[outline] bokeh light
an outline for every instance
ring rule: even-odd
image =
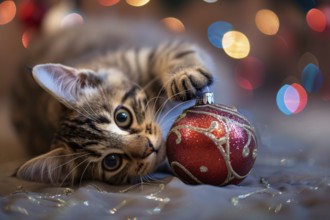
[[[103,6],[113,6],[117,4],[120,0],[98,0],[99,4]]]
[[[312,63],[310,63],[303,69],[302,74],[302,83],[305,89],[310,93],[317,91],[322,87],[323,81],[323,75],[319,67]]]
[[[280,25],[279,19],[277,15],[272,11],[267,9],[261,9],[263,10],[259,10],[256,14],[255,21],[257,27],[263,34],[270,35],[274,35],[278,32]]]
[[[282,86],[279,90],[276,97],[276,101],[277,105],[281,112],[285,114],[286,115],[290,115],[291,113],[287,107],[285,102],[284,101],[284,95],[286,92],[286,90],[291,86],[287,84],[286,84]]]
[[[311,29],[317,32],[322,32],[326,29],[327,23],[326,17],[324,13],[321,10],[314,8],[310,10],[309,10],[307,14],[306,15],[306,19],[307,23]]]
[[[14,2],[15,1],[11,1],[7,0],[8,1],[2,1],[4,2],[0,3],[0,25],[2,25],[7,24],[13,20],[16,14],[16,6]]]
[[[140,7],[145,5],[151,0],[126,0],[127,3],[132,6],[136,7]]]
[[[214,3],[218,1],[219,0],[202,0],[205,2],[210,3]]]
[[[178,19],[173,17],[169,17],[162,19],[161,22],[165,27],[172,31],[177,33],[181,33],[185,31],[185,27],[183,23]]]
[[[299,103],[297,107],[295,107],[295,109],[292,113],[296,114],[300,113],[304,108],[305,110],[305,108],[307,104],[307,100],[308,98],[306,90],[299,84],[297,83],[293,83],[291,86],[294,88],[299,95],[299,100],[298,104]]]
[[[84,20],[82,16],[80,14],[76,13],[71,13],[62,18],[60,26],[62,28],[66,28],[76,25],[82,24]]]
[[[287,84],[283,85],[279,90],[277,94],[276,99],[277,105],[281,112],[286,115],[297,114],[299,113],[306,107],[308,98],[307,94],[305,90],[301,85],[297,83],[290,84],[292,85]]]
[[[323,9],[321,9],[324,14],[326,19],[326,23],[327,27],[325,28],[329,28],[330,24],[330,5],[326,5],[321,8]]]
[[[211,44],[216,47],[219,48],[223,48],[222,42],[223,36],[224,34],[233,29],[233,27],[230,23],[222,21],[218,21],[213,23],[208,27],[208,38]]]
[[[299,59],[298,64],[298,72],[301,73],[302,73],[304,68],[309,64],[316,64],[314,65],[319,66],[319,62],[316,56],[313,54],[309,52],[304,53]]]
[[[291,85],[286,88],[286,89],[283,97],[284,103],[287,108],[287,109],[290,113],[290,114],[295,112],[299,105],[300,99],[298,91],[292,86]]]
[[[30,44],[32,38],[34,34],[34,30],[33,29],[29,29],[25,31],[24,32],[22,36],[22,44],[24,48],[28,48]]]
[[[264,80],[264,71],[265,73],[264,67],[262,63],[259,59],[255,57],[250,56],[246,58],[245,58],[239,62],[236,68],[235,75],[236,82],[237,82],[239,86],[247,90],[251,90],[255,89],[259,87],[263,84]]]
[[[250,43],[247,37],[242,33],[238,31],[230,31],[226,33],[225,33],[222,40],[222,43],[225,53],[229,56],[236,59],[242,59],[248,56],[250,51]]]

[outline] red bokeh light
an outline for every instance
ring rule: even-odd
[[[264,67],[262,63],[259,59],[255,57],[249,56],[238,63],[235,73],[235,79],[239,86],[247,90],[251,90],[255,89],[259,87],[263,84],[264,80]]]
[[[301,112],[306,106],[308,98],[306,90],[299,84],[295,83],[294,82],[291,86],[296,90],[299,95],[299,104],[297,108],[293,113],[296,114]]]
[[[326,30],[327,22],[326,17],[324,13],[321,10],[314,8],[310,10],[309,10],[306,16],[306,19],[307,23],[311,29],[317,32],[324,32],[325,28]]]

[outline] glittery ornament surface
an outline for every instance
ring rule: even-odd
[[[167,140],[167,154],[169,162],[174,172],[185,182],[191,184],[201,184],[222,185],[239,183],[248,175],[253,165],[257,155],[257,144],[254,130],[246,119],[233,108],[221,105],[211,105],[196,105],[184,111],[175,122],[170,130]]]

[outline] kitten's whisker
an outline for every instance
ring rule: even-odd
[[[80,178],[79,185],[80,187],[83,179],[83,177],[87,169],[92,162],[93,161],[89,161],[83,171]]]
[[[176,109],[183,105],[184,105],[192,100],[187,100],[189,101],[185,101],[176,105],[165,113],[160,119],[158,118],[157,119],[158,123],[159,123],[161,126],[164,120],[165,120],[168,115]],[[159,119],[159,122],[158,120]]]
[[[156,97],[156,101],[154,102],[153,109],[154,113],[156,110],[155,110],[156,108],[156,104],[157,106],[158,99],[162,97],[161,95],[163,91],[164,91],[166,86],[172,81],[172,77],[170,78],[163,84]],[[170,98],[165,99],[167,100]]]
[[[167,99],[160,107],[155,114],[155,117],[157,117],[153,120],[158,121],[159,118],[163,110],[168,102],[174,97],[179,94],[184,93],[187,91],[188,91],[190,90],[185,90],[181,92],[173,95],[172,96],[167,98]],[[186,100],[188,101],[185,101],[179,104],[180,105],[182,105],[182,103],[186,103],[186,102],[191,100]],[[174,108],[176,108],[175,106]]]
[[[87,110],[82,104],[81,108],[95,121],[97,121],[96,117],[91,114],[98,115],[98,113],[90,106],[89,101],[85,96],[83,97],[84,101],[89,109],[91,113],[90,114],[88,110],[87,112]]]
[[[155,112],[156,112],[156,107],[157,103],[160,98],[163,98],[161,95],[164,90],[165,90],[165,87],[164,84],[155,98],[154,104],[152,108],[152,111]]]
[[[71,173],[75,172],[78,167],[87,161],[88,161],[88,158],[84,160],[74,167],[72,169],[65,177],[62,181],[60,185],[61,186],[63,186],[66,181],[66,180],[70,175],[72,176],[71,179],[71,183],[73,186],[74,180],[74,174]]]
[[[83,116],[91,120],[95,121],[96,119],[92,116],[84,109],[82,109],[86,112],[85,113],[81,112],[77,107],[72,105],[68,103],[66,103],[70,108],[78,113]]]
[[[90,154],[86,153],[85,154],[78,156],[62,164],[58,166],[53,168],[53,170],[57,169],[64,166],[65,165],[71,163],[73,161],[74,161],[79,158],[84,157]],[[49,159],[48,157],[47,159]]]
[[[152,119],[155,121],[157,121],[158,114],[162,113],[161,112],[165,107],[168,102],[172,100],[171,99],[177,94],[174,95],[170,97],[167,97],[166,99],[163,97],[165,100],[158,108],[154,115],[155,117]],[[154,110],[157,103],[155,101],[154,108]]]
[[[43,170],[47,167],[46,164],[48,159],[50,159],[58,157],[64,157],[77,155],[79,156],[75,157],[72,159],[66,162],[65,163],[53,168],[52,170],[48,170],[49,176],[49,178],[52,183],[55,182],[53,177],[52,176],[52,172],[53,174],[54,170],[66,165],[67,164],[77,159],[88,155],[87,153],[79,152],[80,153],[75,153],[63,155],[58,155],[50,157],[48,157],[44,160],[44,164],[42,169],[40,170]],[[45,171],[41,171],[43,172]]]
[[[94,172],[96,164],[97,164],[95,161],[93,164],[92,162],[91,174],[91,178],[94,179],[95,179],[95,172]]]
[[[144,86],[142,87],[143,91],[147,91],[145,90],[154,83],[158,81],[160,77],[161,76],[157,76],[155,77]]]
[[[166,131],[170,125],[171,126],[174,122],[175,121],[174,118],[175,120],[178,116],[179,115],[176,115],[172,116],[166,119],[166,122],[164,124],[160,124],[160,125],[162,129],[162,130]]]
[[[186,92],[187,91],[191,91],[189,90],[185,90],[183,91],[182,91],[176,94],[171,95],[173,96],[167,97],[167,98],[158,109],[155,113],[155,116],[154,121],[155,119],[155,118],[159,116],[161,112],[169,101],[174,97],[179,94],[182,94]],[[164,84],[162,87],[162,88],[158,94],[159,97],[161,93],[170,82],[172,82],[173,78],[174,77],[170,77]],[[156,101],[154,104],[154,110],[157,103]],[[156,120],[157,122],[157,119]]]
[[[158,101],[156,100],[160,98],[167,99],[164,97],[154,97],[150,99],[149,99],[146,105],[146,109],[150,106],[148,105],[152,103],[151,102],[155,100],[156,101]]]
[[[142,88],[139,84],[132,80],[129,80],[131,83],[137,87],[142,91],[144,91],[143,86]]]

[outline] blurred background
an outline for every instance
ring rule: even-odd
[[[323,0],[207,0],[14,0],[0,1],[0,97],[2,110],[9,93],[11,82],[17,78],[16,70],[18,63],[31,42],[42,34],[49,34],[61,28],[68,28],[72,25],[80,25],[90,18],[106,15],[115,15],[119,17],[143,18],[155,20],[162,26],[180,34],[195,35],[202,43],[203,47],[210,52],[217,66],[216,72],[217,80],[216,86],[226,86],[225,90],[216,95],[219,101],[239,107],[243,113],[253,120],[260,133],[262,143],[266,145],[272,135],[272,130],[282,131],[278,134],[289,132],[295,132],[299,137],[319,139],[326,136],[326,121],[330,98],[330,2]],[[7,114],[0,114],[1,122],[8,122]],[[0,133],[2,137],[10,135],[6,129]],[[301,128],[296,131],[292,130],[293,125]],[[11,157],[0,155],[4,161]],[[275,120],[283,122],[279,125],[274,125]]]

